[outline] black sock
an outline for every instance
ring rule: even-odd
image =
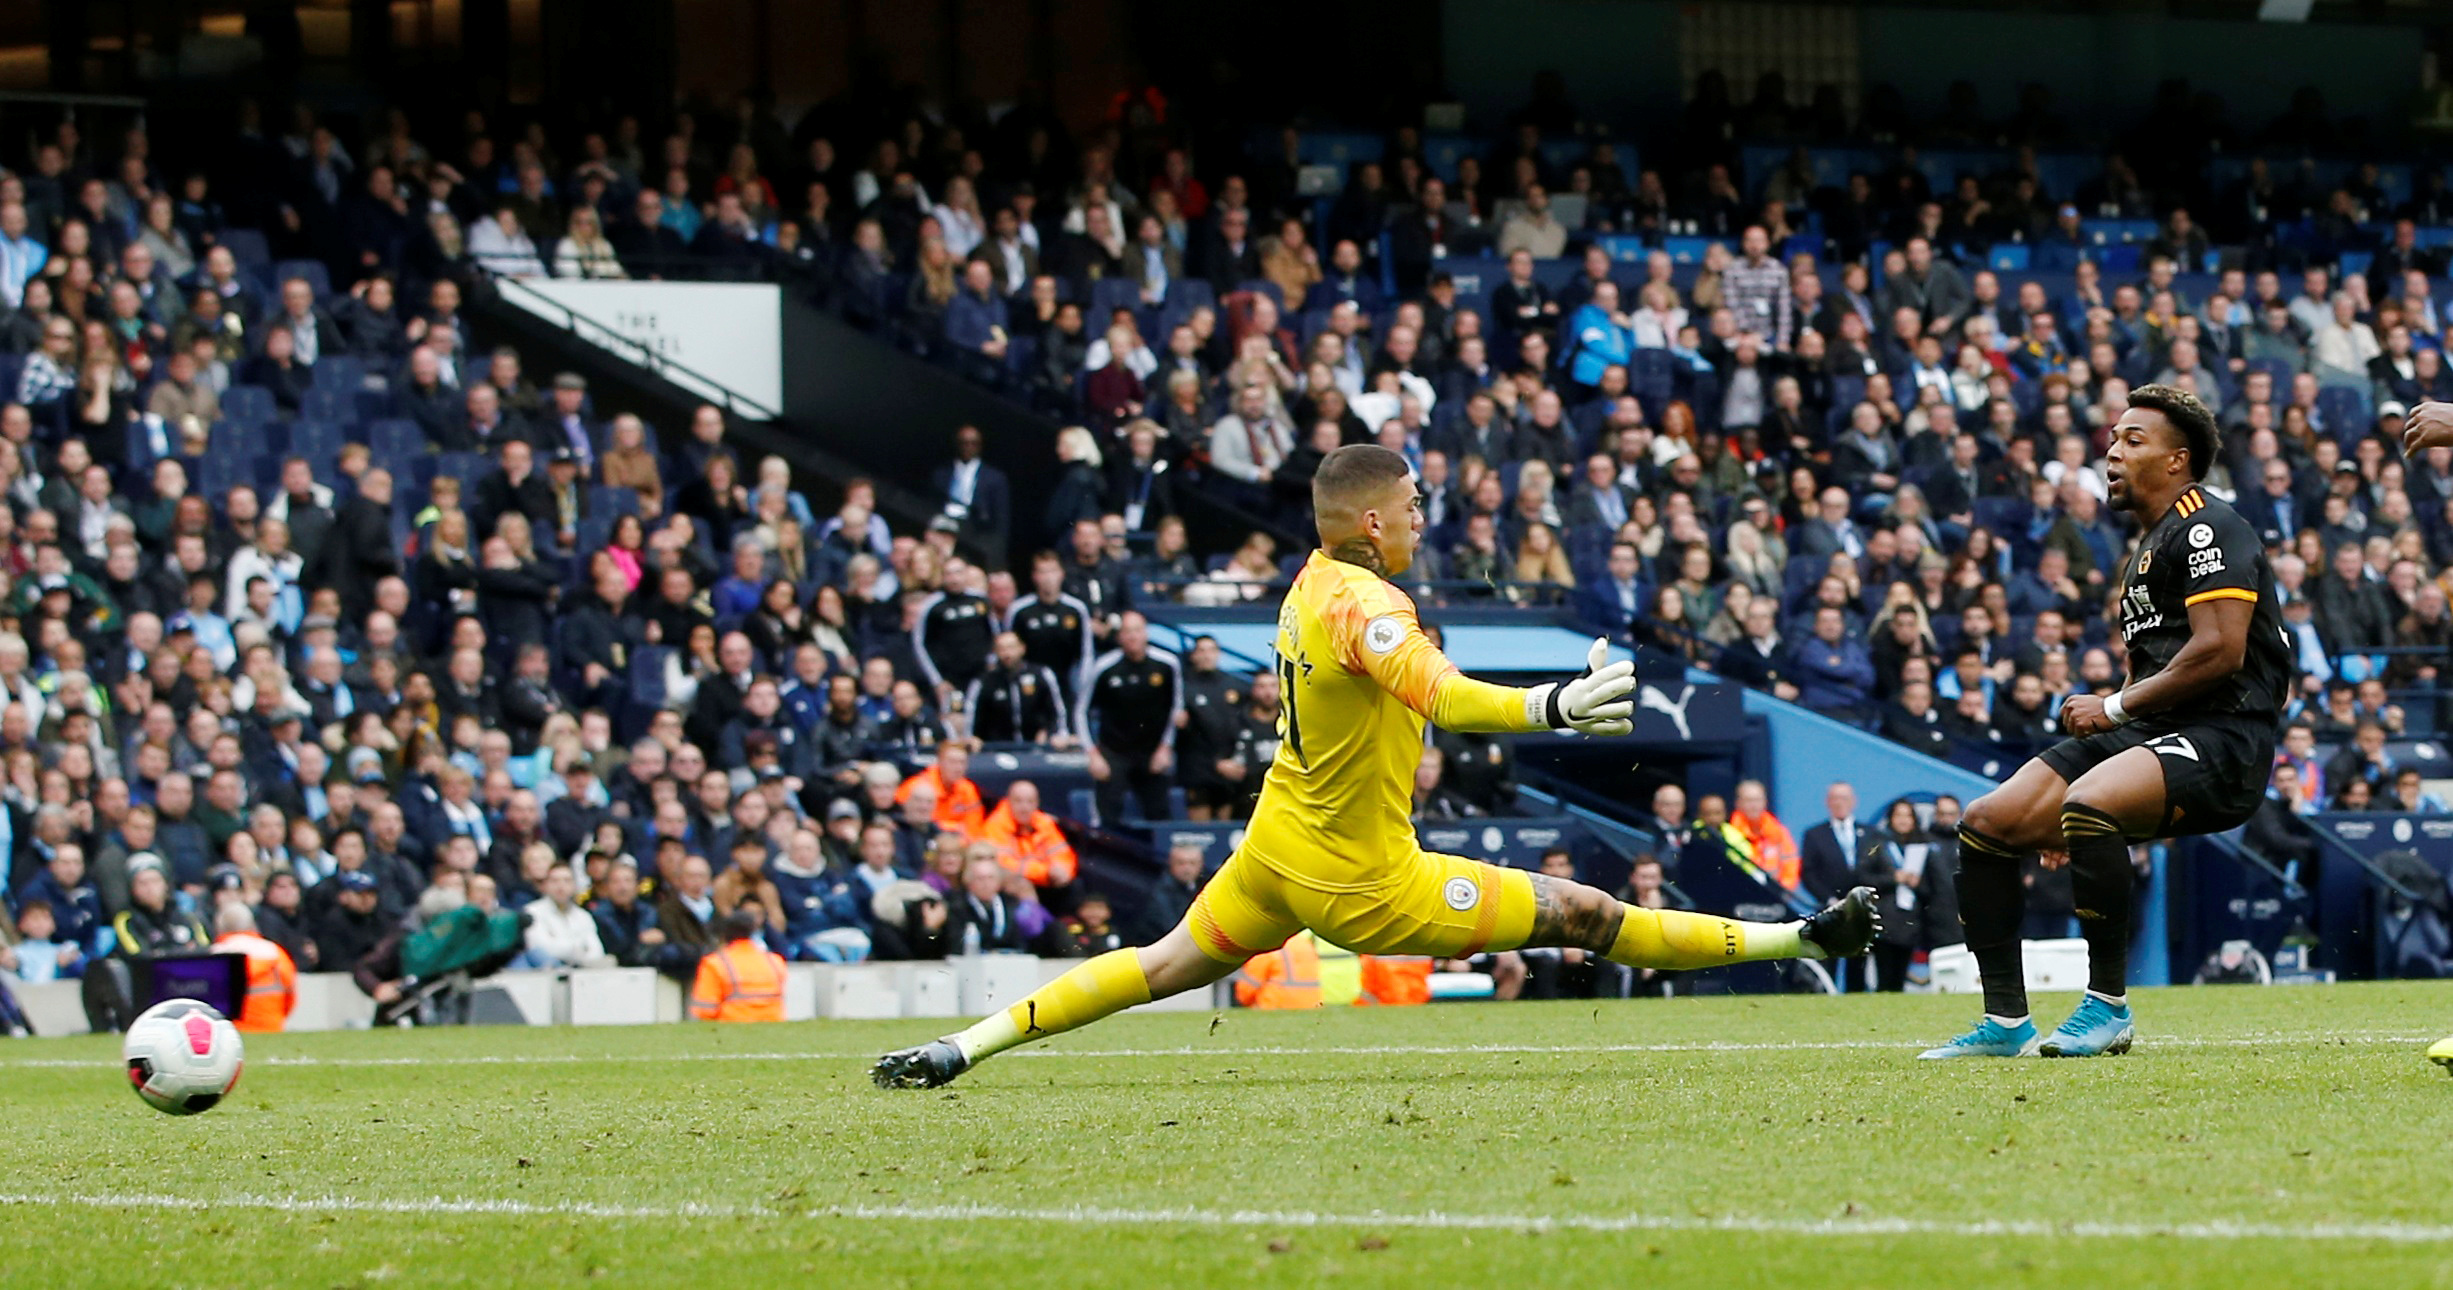
[[[2021,881],[2019,856],[2011,847],[1963,822],[1959,827],[1959,898],[1964,934],[1979,968],[1987,1014],[2015,1018],[2028,1014],[2020,928],[2025,912],[2025,893]]]
[[[2089,951],[2089,990],[2117,998],[2124,995],[2134,893],[2134,880],[2126,841],[2117,821],[2099,809],[2081,804],[2065,804],[2061,819],[2069,850],[2076,915]]]

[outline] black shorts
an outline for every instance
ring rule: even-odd
[[[2263,799],[2280,733],[2273,720],[2247,715],[2203,715],[2174,718],[2148,716],[2111,731],[2065,739],[2039,754],[2039,758],[2066,781],[2073,782],[2098,765],[2131,748],[2148,746],[2158,753],[2164,772],[2165,810],[2152,837],[2198,836],[2226,831],[2247,821]]]
[[[1219,778],[1212,777],[1201,779],[1185,779],[1179,782],[1185,792],[1188,805],[1213,809],[1230,808],[1242,801],[1246,791],[1244,787]]]

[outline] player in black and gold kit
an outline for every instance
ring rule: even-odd
[[[2293,671],[2271,571],[2255,528],[2198,484],[2219,450],[2217,425],[2204,405],[2188,391],[2151,384],[2133,391],[2106,455],[2111,501],[2137,517],[2145,532],[2126,562],[2116,618],[2127,652],[2128,682],[2113,696],[2074,695],[2060,713],[2066,738],[2027,763],[2007,783],[1970,804],[1960,827],[1962,921],[1983,980],[1987,1015],[1974,1030],[1924,1056],[2089,1056],[2126,1052],[2133,1038],[2125,981],[2134,882],[2128,851],[2131,841],[2221,832],[2245,822],[2261,800]],[[2078,1010],[2050,1036],[2039,1038],[2027,1014],[2019,929],[2025,910],[2020,861],[2031,852],[2070,866],[2079,920],[2090,951],[2089,989]]]

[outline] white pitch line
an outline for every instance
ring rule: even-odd
[[[805,1209],[695,1204],[666,1206],[444,1197],[385,1199],[331,1196],[286,1197],[245,1194],[205,1197],[147,1194],[0,1194],[0,1207],[52,1207],[155,1211],[175,1209],[442,1216],[561,1217],[624,1221],[762,1218],[931,1223],[1022,1222],[1045,1226],[1180,1226],[1271,1229],[1336,1228],[1392,1230],[1631,1233],[1636,1232],[1730,1232],[1840,1239],[1899,1236],[2152,1239],[2453,1244],[2453,1226],[2383,1221],[2301,1224],[2222,1220],[2164,1224],[2028,1219],[1955,1220],[1876,1216],[1817,1218],[1733,1214],[1527,1215],[1453,1213],[1445,1211],[1353,1213],[1183,1208],[1015,1207],[988,1204],[823,1206]]]
[[[1732,1054],[1817,1051],[1908,1051],[1930,1046],[1916,1042],[1866,1040],[1525,1045],[1268,1045],[1085,1049],[1046,1047],[1017,1049],[1000,1058],[1071,1059],[1223,1058],[1265,1056],[1453,1056],[1489,1055]],[[289,1067],[397,1067],[785,1061],[804,1060],[874,1060],[877,1051],[796,1051],[573,1054],[408,1055],[381,1057],[328,1057],[304,1055],[269,1055],[251,1060],[251,1065]],[[2220,1037],[2157,1037],[2143,1047],[2212,1048],[2266,1048],[2284,1046],[2400,1045],[2433,1041],[2442,1035],[2357,1032],[2337,1035],[2296,1034]],[[0,1061],[0,1069],[116,1069],[120,1063],[106,1059],[36,1058]]]

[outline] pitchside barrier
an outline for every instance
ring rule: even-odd
[[[794,963],[786,965],[785,1020],[881,1020],[978,1016],[1009,1005],[1081,961],[1006,954],[991,954],[937,961],[850,964]],[[504,972],[474,982],[470,1011],[471,1024],[616,1026],[680,1021],[688,1016],[684,986],[650,968],[609,968]],[[304,974],[297,978],[297,1000],[287,1030],[305,1032],[369,1028],[375,1005],[346,974]],[[79,982],[71,980],[29,985],[0,973],[40,1036],[87,1033]],[[1232,1005],[1231,989],[1223,982],[1211,991],[1197,991],[1144,1005],[1136,1011],[1199,1011]]]

